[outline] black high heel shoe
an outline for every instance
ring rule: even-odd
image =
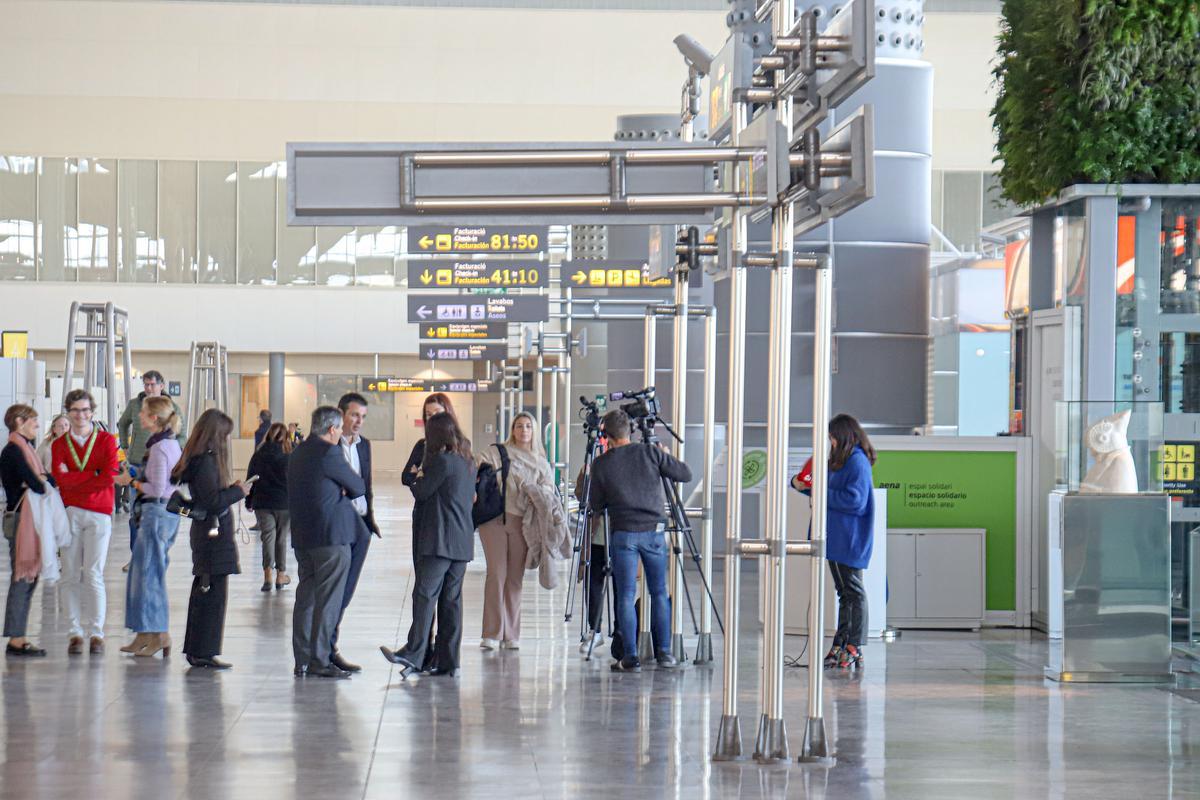
[[[398,651],[394,651],[382,645],[379,650],[390,663],[400,666],[400,676],[402,680],[407,680],[408,675],[419,671],[419,667],[410,660],[404,655],[402,650]]]
[[[446,668],[439,666],[437,666],[427,671],[427,674],[433,676],[459,677],[461,673],[459,668]]]

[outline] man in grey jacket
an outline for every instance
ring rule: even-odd
[[[310,675],[343,679],[351,674],[332,663],[331,639],[342,608],[342,601],[351,563],[351,544],[365,532],[365,523],[354,507],[352,499],[365,496],[366,488],[363,479],[353,471],[343,456],[339,445],[343,430],[342,414],[336,407],[322,406],[313,411],[310,436],[291,454],[288,463],[288,503],[292,521],[291,534],[297,560],[299,580],[293,618],[293,647],[296,677]]]
[[[640,559],[652,601],[651,629],[657,647],[656,658],[659,668],[675,668],[679,664],[670,650],[671,600],[666,586],[667,548],[664,535],[666,498],[663,489],[663,477],[678,482],[691,481],[691,469],[658,447],[642,444],[630,445],[631,425],[628,415],[618,408],[605,414],[602,424],[609,439],[609,450],[594,460],[592,468],[591,507],[594,514],[608,513],[610,557],[615,585],[617,626],[622,639],[624,657],[612,665],[612,670],[640,672],[641,665],[637,655],[637,628],[634,608],[638,563]]]

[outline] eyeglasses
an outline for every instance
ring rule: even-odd
[[[89,414],[93,412],[93,409],[90,407],[86,407],[78,408],[79,407],[67,409],[69,414]]]

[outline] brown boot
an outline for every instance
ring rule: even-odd
[[[104,638],[94,636],[90,638],[89,649],[90,654],[95,655],[99,655],[104,653]]]
[[[130,643],[119,648],[121,652],[131,653],[135,653],[146,645],[151,643],[151,638],[154,634],[144,633],[137,633],[134,638]]]
[[[69,638],[68,649],[68,655],[81,655],[83,652],[83,638],[74,636]]]

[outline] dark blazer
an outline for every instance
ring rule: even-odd
[[[234,532],[233,517],[229,508],[245,497],[240,487],[221,487],[215,455],[211,451],[192,458],[183,472],[181,482],[188,484],[194,507],[202,508],[207,514],[205,521],[191,520],[190,539],[193,564],[193,575],[226,575],[239,573],[238,552]],[[215,525],[218,533],[215,537],[208,535]]]
[[[254,509],[284,511],[288,510],[287,469],[289,454],[284,452],[281,444],[277,442],[264,442],[252,455],[247,470],[247,477],[258,475],[260,479],[252,485],[246,506]]]
[[[372,477],[372,458],[370,441],[361,435],[357,446],[360,464],[360,473],[365,485],[365,496],[367,507],[367,514],[363,518],[369,531],[373,534],[381,538],[381,533],[374,516]]]
[[[414,523],[415,550],[418,556],[435,556],[455,561],[471,561],[474,553],[474,527],[471,515],[475,492],[475,465],[455,453],[428,454],[423,465],[423,476],[415,481],[412,490],[422,509],[421,518]]]
[[[293,547],[298,550],[336,545],[349,545],[355,541],[364,523],[353,507],[351,499],[366,494],[365,483],[347,463],[339,445],[332,445],[315,435],[311,435],[290,454],[287,473],[288,499]]]

